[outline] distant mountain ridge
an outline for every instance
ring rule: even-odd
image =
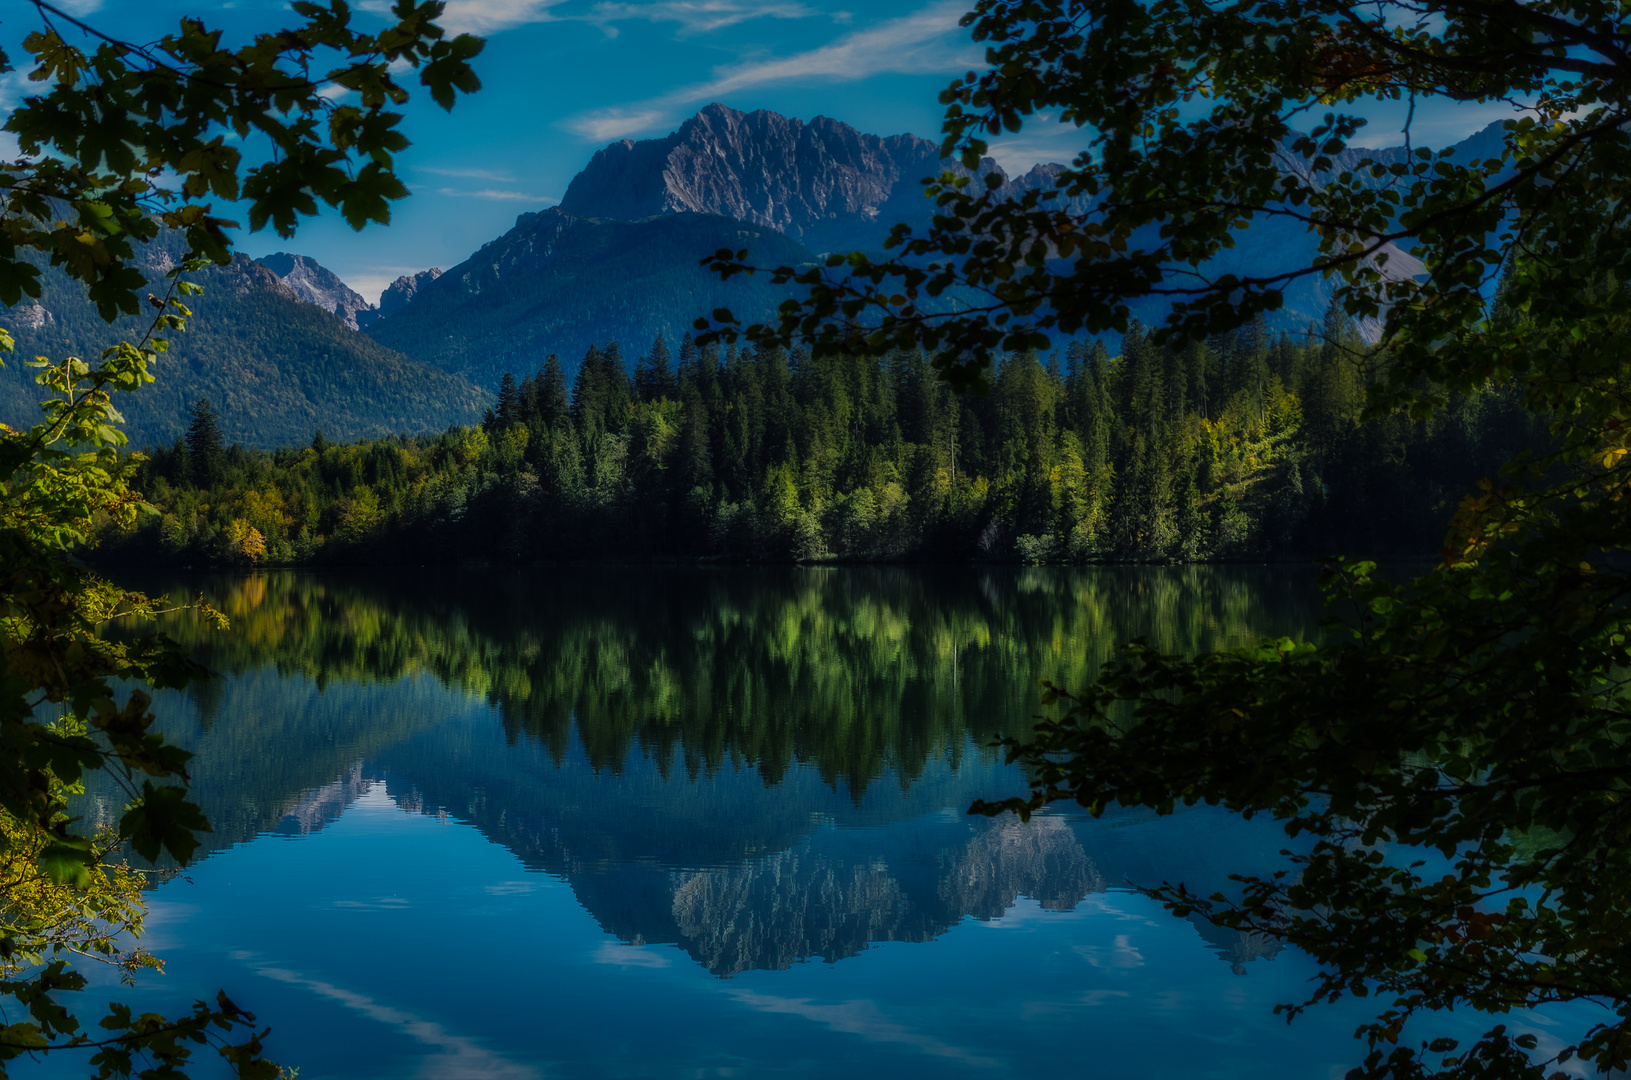
[[[352,329],[359,329],[359,315],[373,312],[374,306],[331,271],[306,256],[284,253],[277,253],[254,261],[273,272],[281,282],[301,299],[336,315]]]
[[[444,271],[440,268],[431,268],[412,275],[400,276],[382,292],[379,303],[371,321],[375,319],[388,317],[402,310],[418,293],[421,289],[441,276]]]
[[[923,194],[922,179],[944,172],[971,175],[958,163],[940,159],[938,144],[912,135],[877,136],[823,116],[807,122],[765,110],[744,113],[714,102],[663,138],[617,141],[598,151],[572,181],[558,208],[518,219],[517,226],[436,281],[420,286],[398,314],[363,328],[379,340],[423,361],[494,387],[502,371],[529,374],[549,351],[559,353],[571,375],[587,344],[617,339],[629,356],[643,350],[660,330],[671,338],[720,305],[747,322],[767,320],[791,293],[769,288],[761,277],[729,299],[718,280],[698,269],[698,261],[720,246],[746,247],[758,266],[809,265],[824,251],[879,251],[895,223],[927,228],[936,207]],[[1269,215],[1256,221],[1200,270],[1214,276],[1282,273],[1313,265],[1319,241],[1300,221]],[[1292,279],[1282,309],[1269,319],[1275,330],[1299,330],[1321,320],[1332,296],[1332,284],[1315,274]],[[1040,163],[1016,178],[988,158],[972,176],[999,176],[998,194],[1010,197],[1053,186],[1064,165]],[[1402,158],[1405,148],[1355,149],[1340,154],[1333,168],[1350,169],[1364,156],[1387,162]],[[1146,296],[1130,305],[1134,316],[1151,325],[1165,319],[1171,300]],[[1424,269],[1406,250],[1388,249],[1387,273],[1404,277]],[[1458,144],[1469,155],[1499,152],[1494,126]],[[730,221],[756,231],[723,242]],[[1062,204],[1076,213],[1088,211],[1088,201],[1078,197]],[[634,250],[661,234],[664,241],[640,255]],[[674,246],[686,231],[694,233],[689,248]],[[1288,154],[1285,168],[1299,169],[1300,160]],[[656,223],[689,221],[665,231]],[[1371,321],[1361,331],[1373,335],[1379,326]]]
[[[190,400],[209,395],[223,411],[229,437],[260,445],[304,440],[315,426],[338,438],[437,428],[477,418],[491,391],[504,373],[531,374],[552,351],[560,356],[570,379],[589,346],[619,340],[631,362],[660,332],[675,344],[697,318],[725,306],[746,322],[768,320],[793,292],[760,275],[723,282],[700,263],[719,247],[746,248],[757,265],[809,266],[825,251],[878,250],[895,222],[925,227],[935,207],[922,193],[922,178],[962,167],[938,158],[938,144],[909,134],[878,137],[824,116],[805,121],[764,110],[743,112],[715,103],[660,139],[616,141],[597,152],[570,185],[559,207],[518,217],[515,226],[445,273],[439,267],[397,278],[374,305],[310,257],[284,252],[205,273],[209,287],[191,331],[178,336],[157,388],[130,402],[131,430],[138,440],[174,437]],[[39,302],[18,305],[6,320],[24,350],[93,352],[111,334],[60,281]],[[1260,219],[1201,269],[1211,275],[1274,273],[1311,265],[1318,241],[1301,223],[1286,217]],[[1271,327],[1296,331],[1324,316],[1331,284],[1310,274],[1293,281]],[[1012,179],[990,158],[973,175],[999,175],[998,193],[1012,196],[1052,186],[1063,165],[1042,164]],[[32,415],[33,397],[19,367],[0,371],[0,416],[17,423]],[[1494,125],[1456,145],[1467,156],[1500,153],[1500,129]],[[1344,150],[1333,167],[1348,170],[1362,157],[1400,161],[1404,147]],[[175,264],[174,244],[159,242],[146,253],[147,271],[156,276]],[[1154,296],[1132,304],[1133,315],[1150,324],[1165,318],[1168,301]],[[1388,272],[1415,275],[1423,268],[1407,251],[1390,251]]]
[[[240,255],[228,265],[189,275],[206,290],[188,302],[193,314],[185,331],[169,335],[170,347],[152,367],[157,381],[129,395],[115,395],[134,448],[171,442],[186,428],[188,406],[203,396],[214,404],[227,441],[268,448],[308,443],[318,429],[337,440],[430,432],[479,420],[491,397],[463,379],[414,361],[355,332],[343,318],[295,291],[269,267]],[[147,324],[144,317],[122,319],[110,326],[99,318],[80,285],[56,267],[41,266],[42,297],[0,314],[0,324],[12,329],[21,355],[93,357],[122,335],[139,336]],[[0,368],[0,421],[24,428],[39,421],[40,389],[33,384],[34,371],[19,363]],[[176,234],[165,233],[143,251],[143,270],[156,277],[178,260],[185,244]],[[292,255],[306,280],[321,283],[333,275],[311,260]]]
[[[945,171],[970,175],[958,162],[941,159],[937,143],[909,134],[880,136],[864,133],[840,121],[820,116],[806,122],[762,109],[747,114],[713,102],[663,139],[617,141],[597,152],[569,186],[558,208],[574,215],[629,220],[682,212],[715,214],[778,230],[816,252],[880,248],[891,226],[900,221],[923,226],[933,206],[922,194],[922,181]],[[993,159],[986,158],[975,175],[1002,175],[1001,194],[1012,196],[1051,183],[1062,165],[1040,165],[1012,180]]]

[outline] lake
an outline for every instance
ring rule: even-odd
[[[167,970],[115,995],[167,1010],[223,989],[272,1029],[269,1054],[308,1080],[333,1077],[1087,1076],[1160,1078],[1341,1076],[1362,1054],[1350,1035],[1364,1011],[1326,1006],[1287,1025],[1271,1007],[1304,998],[1314,968],[1304,956],[1167,913],[1135,887],[1181,881],[1206,892],[1230,888],[1229,875],[1270,870],[1286,838],[1275,827],[1199,807],[1167,818],[1125,811],[1097,820],[1063,807],[1028,822],[968,816],[971,800],[1020,793],[1023,778],[988,746],[997,733],[1027,729],[1041,680],[1081,686],[1117,644],[1141,635],[1169,652],[1228,647],[1276,634],[1317,634],[1313,571],[1299,567],[1004,569],[574,568],[520,572],[275,573],[130,583],[181,597],[198,588],[232,620],[224,633],[182,617],[171,628],[221,677],[155,704],[167,733],[196,752],[194,793],[215,826],[202,858],[152,890],[148,943]],[[88,812],[111,818],[119,800],[92,790]],[[39,1071],[73,1071],[61,1057]]]

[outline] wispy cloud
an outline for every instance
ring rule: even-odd
[[[606,0],[594,5],[583,20],[600,27],[610,35],[617,35],[615,23],[627,21],[647,21],[679,24],[681,36],[714,31],[749,21],[764,18],[787,20],[816,17],[819,11],[795,0],[658,0],[643,3]]]
[[[516,183],[514,175],[506,172],[491,170],[436,167],[422,165],[417,167],[417,171],[435,175],[466,179],[484,180],[499,183]]]
[[[1018,134],[1001,136],[990,141],[988,153],[1011,175],[1022,174],[1038,163],[1071,163],[1078,153],[1087,148],[1092,137],[1090,132],[1071,124],[1052,122],[1053,117],[1045,114],[1031,119],[1024,130]]]
[[[650,950],[646,947],[622,943],[608,943],[602,943],[592,956],[592,963],[622,967],[657,969],[668,968],[672,963],[672,958]]]
[[[567,121],[564,125],[571,132],[591,142],[604,142],[652,130],[671,122],[674,110],[666,105],[661,107],[608,108]]]
[[[389,1027],[427,1047],[432,1051],[421,1064],[420,1075],[425,1077],[485,1080],[536,1080],[541,1075],[536,1068],[513,1061],[488,1049],[472,1038],[452,1033],[438,1023],[382,1003],[371,997],[299,972],[264,964],[250,964],[258,973],[276,981],[299,987]]]
[[[993,1068],[999,1065],[997,1061],[971,1052],[927,1033],[916,1031],[890,1018],[871,1000],[853,1000],[830,1004],[818,1004],[807,998],[799,999],[768,995],[749,990],[731,990],[726,993],[739,1004],[758,1012],[797,1016],[841,1033],[854,1035],[868,1042],[902,1045],[931,1056],[955,1060],[970,1066]]]
[[[449,0],[440,23],[449,33],[468,33],[486,35],[531,23],[554,21],[557,17],[550,12],[566,0]],[[392,7],[391,0],[365,0],[359,6],[365,10],[388,15]]]
[[[557,11],[569,0],[449,0],[441,24],[452,33],[467,32],[485,35],[527,24],[560,21],[583,21],[599,26],[611,36],[617,36],[616,23],[636,20],[679,24],[681,35],[709,32],[757,19],[801,19],[825,15],[837,23],[847,24],[853,16],[847,11],[824,12],[798,0],[603,0],[592,5],[586,13]],[[388,14],[392,0],[362,0],[361,8],[381,14]],[[99,4],[102,0],[80,0]]]
[[[553,203],[559,201],[552,196],[502,189],[484,189],[474,190],[443,187],[436,190],[439,195],[461,198],[471,198],[496,201],[507,201],[537,203]]]
[[[958,21],[967,8],[966,0],[938,0],[912,14],[844,35],[828,45],[782,58],[755,61],[716,69],[710,81],[682,87],[643,102],[591,112],[564,122],[565,129],[595,142],[647,131],[672,121],[678,109],[781,83],[819,81],[848,82],[883,74],[940,72],[979,65],[980,52],[958,34]]]

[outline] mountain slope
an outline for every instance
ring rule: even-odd
[[[891,226],[902,221],[921,231],[935,208],[922,192],[922,177],[963,168],[939,158],[937,144],[911,135],[875,136],[822,116],[807,122],[763,110],[745,113],[712,103],[665,138],[616,142],[597,152],[569,186],[559,208],[519,218],[515,228],[439,279],[401,290],[409,297],[400,309],[362,324],[377,341],[492,388],[502,372],[529,373],[553,350],[572,370],[588,345],[618,339],[629,354],[644,349],[659,329],[672,339],[717,305],[749,321],[764,320],[787,296],[760,279],[723,284],[701,270],[697,261],[720,247],[749,248],[751,262],[764,266],[808,264],[819,251],[880,250]],[[1297,221],[1267,216],[1236,236],[1236,244],[1199,269],[1210,276],[1283,273],[1313,264],[1318,239]],[[1312,274],[1292,281],[1271,328],[1298,331],[1321,321],[1331,298],[1330,283]],[[998,193],[1011,196],[1051,187],[1063,165],[1039,165],[1013,179],[988,158],[975,175],[999,177]],[[1132,304],[1133,316],[1153,324],[1166,317],[1170,300],[1150,296]],[[1423,269],[1407,252],[1391,250],[1387,271],[1412,276]],[[1347,169],[1362,155],[1391,160],[1403,150],[1349,151],[1337,165]],[[1089,208],[1082,199],[1064,204],[1079,214]],[[959,294],[949,292],[938,304],[955,305]],[[1466,142],[1473,152],[1481,135]]]
[[[921,180],[946,171],[970,175],[958,162],[940,160],[938,144],[911,134],[877,137],[825,116],[806,122],[765,110],[744,113],[713,102],[665,138],[616,142],[597,152],[569,186],[559,208],[574,215],[629,220],[674,213],[716,214],[783,232],[816,252],[859,249],[878,250],[892,225],[902,221],[922,228],[932,215],[933,204],[923,196]],[[1041,166],[1013,180],[989,157],[975,175],[995,173],[1003,178],[1001,193],[1011,196],[1050,183],[1061,166]]]
[[[157,382],[116,400],[134,446],[172,441],[185,427],[187,407],[201,396],[211,399],[226,439],[266,447],[306,443],[320,427],[331,440],[439,430],[478,419],[490,397],[466,381],[408,359],[349,329],[338,317],[298,298],[267,268],[240,256],[230,265],[193,275],[206,291],[189,302],[194,314],[186,332],[171,335],[171,348],[152,369]],[[18,351],[0,372],[0,420],[19,427],[36,423],[41,392],[33,383],[34,370],[19,364],[17,357],[95,356],[122,333],[140,335],[147,324],[128,318],[110,327],[97,318],[83,291],[59,271],[45,267],[42,300],[0,315],[17,339]],[[160,238],[148,251],[149,270],[157,275],[180,253],[171,238]]]
[[[722,247],[749,247],[771,265],[808,263],[815,257],[805,248],[774,230],[710,215],[676,214],[630,222],[582,218],[556,208],[520,216],[515,228],[432,281],[421,281],[415,297],[397,312],[366,327],[365,332],[384,345],[491,388],[505,371],[521,375],[533,373],[551,351],[560,355],[570,377],[590,344],[620,340],[629,356],[646,349],[659,331],[676,342],[698,316],[725,305],[744,318],[764,318],[790,293],[762,275],[723,282],[703,269],[698,260]]]
[[[298,298],[335,314],[353,330],[358,328],[359,315],[364,318],[373,313],[375,307],[331,271],[306,256],[284,253],[277,253],[255,261],[271,270]]]

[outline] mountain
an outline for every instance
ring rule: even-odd
[[[172,441],[186,427],[188,406],[202,396],[213,402],[226,440],[262,447],[304,444],[321,428],[329,438],[342,440],[442,430],[450,424],[476,422],[491,398],[467,381],[409,359],[352,330],[342,318],[298,297],[271,269],[239,255],[229,266],[210,268],[193,277],[206,291],[188,302],[194,314],[185,332],[170,334],[170,348],[152,368],[157,382],[116,399],[134,447]],[[94,356],[122,335],[140,337],[147,322],[129,317],[110,326],[99,319],[80,285],[58,269],[42,265],[43,296],[0,316],[17,338],[17,356]],[[0,372],[0,420],[21,428],[37,422],[40,391],[33,383],[33,371],[12,359]],[[169,234],[148,245],[147,271],[156,278],[181,255],[181,240]]]
[[[597,152],[570,185],[559,207],[566,212],[613,218],[638,218],[656,214],[713,213],[776,229],[817,252],[853,250],[878,251],[893,224],[905,222],[921,233],[929,224],[935,207],[922,193],[921,179],[943,172],[970,175],[958,162],[940,159],[937,143],[911,135],[876,137],[824,116],[805,122],[763,110],[745,113],[712,103],[663,139],[617,141]],[[1208,276],[1273,274],[1309,266],[1317,256],[1317,238],[1296,220],[1266,216],[1238,235],[1235,243],[1199,269]],[[1273,328],[1299,330],[1322,317],[1331,297],[1330,283],[1313,275],[1290,283],[1283,308],[1270,319]],[[1032,189],[1050,189],[1064,165],[1043,163],[1012,179],[993,159],[986,158],[974,177],[999,176],[998,195],[1014,198]],[[1386,163],[1404,158],[1405,148],[1349,149],[1333,163],[1332,174],[1348,169],[1367,156]],[[1462,157],[1499,154],[1498,123],[1457,145]],[[1148,324],[1164,319],[1171,301],[1153,296],[1132,304],[1133,314]],[[1390,247],[1387,272],[1405,277],[1423,272],[1421,263],[1405,251]],[[1062,204],[1078,214],[1089,210],[1089,201],[1079,198]],[[1143,242],[1156,243],[1158,231],[1152,227]],[[1287,154],[1287,169],[1296,168],[1300,158]],[[756,261],[775,264],[755,251]]]
[[[893,224],[927,227],[935,206],[922,193],[921,179],[946,171],[969,175],[958,163],[939,159],[937,143],[911,135],[874,136],[824,116],[806,122],[764,110],[743,113],[715,102],[663,138],[614,142],[596,153],[570,184],[559,207],[519,218],[516,227],[440,278],[397,282],[405,304],[362,325],[379,342],[492,389],[504,371],[527,375],[553,350],[571,373],[588,345],[619,339],[631,356],[662,332],[672,340],[698,317],[724,305],[745,321],[765,320],[788,295],[759,278],[722,283],[700,269],[697,261],[720,247],[749,248],[751,261],[764,266],[808,264],[826,251],[879,251]],[[1312,265],[1318,241],[1299,221],[1265,216],[1236,236],[1236,243],[1199,269],[1207,275],[1275,274]],[[1332,284],[1314,274],[1293,280],[1270,328],[1296,331],[1324,319]],[[1014,178],[988,158],[973,175],[998,177],[997,192],[1009,196],[1052,187],[1063,165],[1042,163]],[[1170,300],[1150,296],[1131,305],[1133,315],[1150,325],[1166,317]],[[1424,267],[1405,250],[1388,250],[1387,273],[1408,277]],[[1336,166],[1349,169],[1363,155],[1394,161],[1405,150],[1349,151]],[[1462,144],[1469,154],[1486,152],[1492,136],[1485,131]],[[1090,208],[1082,199],[1064,204],[1078,213]],[[958,297],[949,293],[938,302],[948,308]]]
[[[406,275],[399,277],[389,286],[382,293],[378,307],[371,315],[370,321],[388,317],[402,310],[418,293],[421,288],[440,277],[444,271],[440,268],[431,268],[412,275]]]
[[[823,116],[806,122],[765,110],[744,113],[713,102],[664,139],[618,141],[597,152],[569,186],[559,208],[574,215],[629,220],[674,213],[715,214],[777,230],[818,252],[880,249],[891,225],[904,221],[920,227],[927,224],[934,206],[923,195],[921,181],[944,171],[970,175],[958,162],[941,160],[937,144],[910,134],[881,137]],[[989,157],[974,174],[1002,176],[1001,194],[1013,196],[1034,187],[1049,186],[1062,165],[1041,165],[1013,180]]]
[[[359,315],[371,314],[375,307],[348,286],[337,275],[308,257],[286,253],[279,253],[256,260],[272,271],[284,285],[300,299],[335,314],[353,330],[358,328]]]
[[[770,265],[811,263],[815,257],[808,249],[773,229],[709,214],[679,213],[632,221],[583,217],[555,208],[521,215],[513,229],[483,247],[463,263],[427,281],[423,275],[406,306],[366,326],[364,332],[383,345],[491,389],[505,372],[532,374],[551,351],[560,355],[570,378],[589,346],[619,340],[629,356],[648,347],[659,331],[676,343],[697,317],[723,305],[744,317],[763,318],[791,293],[760,275],[723,282],[700,266],[699,260],[722,247],[748,248]]]

